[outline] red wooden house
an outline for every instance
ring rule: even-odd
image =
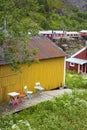
[[[68,70],[75,71],[79,73],[80,73],[84,74],[82,73],[87,74],[87,44],[86,42],[86,46],[70,57],[71,58],[66,59],[66,67]]]
[[[81,30],[80,32],[80,36],[84,38],[85,39],[87,39],[87,30]]]

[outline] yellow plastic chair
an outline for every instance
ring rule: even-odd
[[[32,96],[32,94],[33,92],[28,90],[27,86],[24,86],[24,91],[28,99],[29,97],[29,100]]]

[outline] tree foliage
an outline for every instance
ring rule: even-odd
[[[12,42],[15,41],[17,41],[17,39],[23,39],[23,41],[25,41],[24,39],[28,38],[31,36],[27,34],[36,35],[38,32],[38,30],[50,30],[48,29],[57,30],[72,30],[70,31],[76,30],[78,31],[83,29],[86,30],[87,30],[87,12],[79,12],[79,11],[75,6],[71,6],[65,3],[61,0],[22,0],[1,0],[0,3],[0,46],[2,47],[4,42],[7,43],[7,41],[9,46],[11,41],[13,45],[16,45],[16,42]],[[9,53],[8,51],[7,55]],[[12,40],[13,38],[13,41]],[[26,42],[25,43],[26,45]]]
[[[36,6],[37,4],[37,0],[24,0],[26,1],[20,0],[16,0],[18,1],[12,0],[8,1],[6,0],[2,0],[0,4],[0,46],[3,50],[5,60],[7,60],[12,66],[12,67],[16,69],[20,67],[19,66],[20,63],[29,62],[29,56],[30,57],[35,55],[37,51],[35,48],[32,53],[30,51],[27,46],[28,46],[29,39],[32,35],[36,35],[41,28],[40,28],[39,24],[34,21],[29,15],[30,12],[36,11],[38,10],[38,6]],[[33,62],[33,58],[32,60],[30,62]],[[0,55],[2,57],[3,54]]]
[[[35,28],[37,33],[37,30],[46,29],[54,29],[58,30],[59,29],[63,29],[62,26],[62,24],[65,29],[78,30],[87,29],[87,12],[79,12],[77,8],[74,6],[72,6],[68,5],[60,0],[23,0],[8,0],[10,1],[5,0],[1,0],[0,5],[0,27],[4,27],[4,20],[8,21],[7,22],[6,25],[8,32],[9,30],[10,35],[15,36],[26,35],[26,33],[30,31],[32,32]]]

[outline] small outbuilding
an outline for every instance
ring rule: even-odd
[[[29,66],[26,64],[21,64],[21,72],[19,71],[16,72],[11,70],[10,65],[3,60],[3,59],[4,58],[0,59],[0,103],[3,102],[5,102],[9,98],[7,94],[10,92],[13,92],[19,90],[23,93],[23,88],[26,84],[28,87],[28,89],[34,92],[36,92],[35,91],[34,87],[36,82],[40,82],[42,87],[44,87],[45,90],[49,90],[59,88],[59,87],[64,85],[65,83],[65,54],[63,50],[56,45],[52,41],[47,38],[43,36],[40,37],[38,36],[34,37],[32,37],[29,41],[29,47],[31,50],[35,48],[38,48],[38,52],[36,56],[36,58],[38,58],[40,62],[38,63],[34,63],[30,66]]]
[[[71,58],[66,59],[66,66],[67,70],[73,71],[84,74],[87,74],[87,44],[86,42],[86,46],[80,50],[70,57]]]

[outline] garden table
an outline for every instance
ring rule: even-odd
[[[9,104],[13,104],[14,105],[19,103],[19,97],[20,93],[15,92],[11,92],[7,94],[11,97],[10,98]]]

